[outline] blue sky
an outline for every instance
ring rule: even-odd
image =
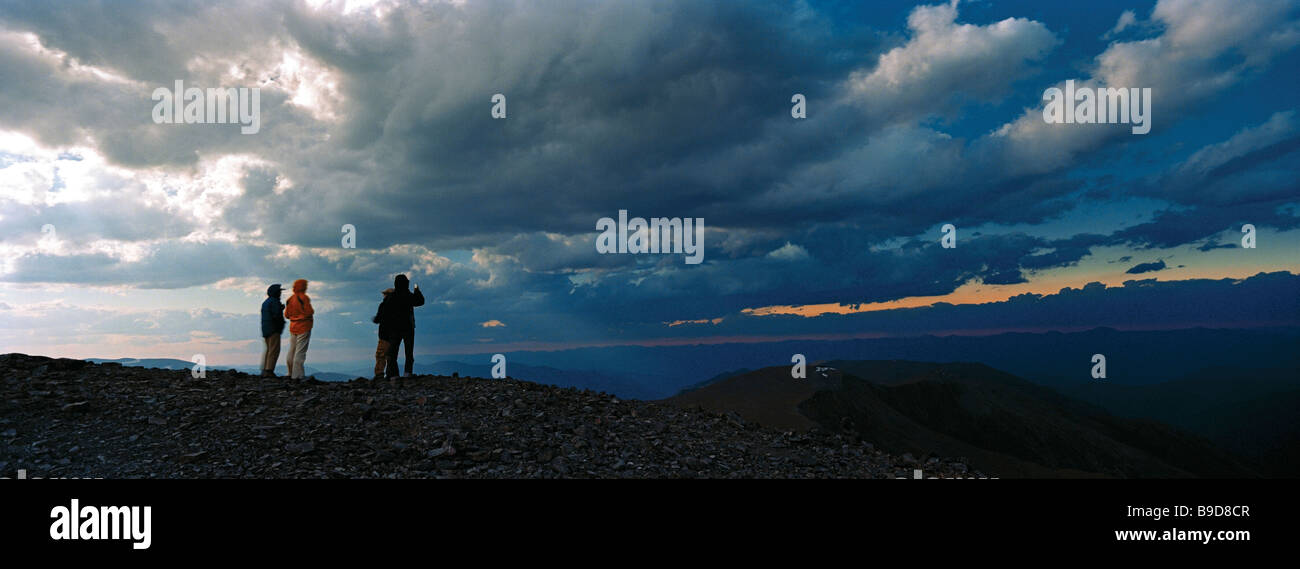
[[[205,357],[212,364],[246,364],[259,350],[257,310],[268,283],[308,278],[318,311],[311,360],[354,362],[372,353],[374,307],[396,273],[407,273],[431,301],[418,312],[417,352],[456,353],[804,337],[1126,327],[1295,325],[1300,261],[1300,89],[1300,4],[1290,1],[988,2],[300,2],[0,2],[0,333],[1,350],[78,357]],[[1070,79],[1082,85],[1152,89],[1152,130],[1137,136],[1125,125],[1049,124],[1042,120],[1043,92]],[[685,264],[681,255],[603,255],[596,252],[596,223],[623,210],[633,215],[704,219],[704,263]],[[178,80],[200,87],[258,87],[261,95],[259,133],[242,135],[237,125],[155,124],[151,93]],[[1240,247],[1243,224],[1257,227],[1257,248]],[[807,119],[790,117],[795,92],[807,98]],[[944,224],[957,227],[957,248],[939,246]],[[490,115],[495,93],[507,95],[507,118]],[[355,250],[340,244],[344,224],[357,228]],[[1199,318],[1188,306],[1212,306]]]

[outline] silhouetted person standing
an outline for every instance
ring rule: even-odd
[[[387,378],[391,379],[399,375],[396,358],[396,350],[393,344],[393,332],[390,325],[392,318],[388,316],[391,312],[389,301],[394,289],[390,288],[383,291],[383,300],[379,306],[377,313],[371,321],[378,324],[378,340],[374,373],[374,380]]]
[[[413,375],[413,345],[415,325],[413,308],[424,305],[425,300],[417,285],[413,293],[408,288],[410,283],[405,275],[399,273],[394,280],[394,291],[385,302],[389,306],[380,317],[381,328],[386,324],[392,335],[388,353],[390,362],[395,370],[398,343],[403,343],[405,351],[405,376],[409,377]]]
[[[285,325],[285,320],[282,313],[285,306],[279,301],[282,292],[281,285],[277,283],[269,286],[267,290],[267,298],[263,303],[261,309],[261,333],[264,340],[264,350],[262,355],[261,372],[261,377],[275,377],[274,371],[280,352],[281,335]]]

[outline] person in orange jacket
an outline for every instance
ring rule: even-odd
[[[285,302],[284,317],[290,321],[289,329],[291,334],[290,343],[286,361],[290,377],[296,379],[303,379],[305,375],[304,368],[306,356],[312,328],[314,311],[309,298],[306,293],[308,283],[307,279],[298,279],[292,284],[293,295]]]

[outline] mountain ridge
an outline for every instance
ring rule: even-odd
[[[36,477],[177,478],[879,478],[911,477],[917,469],[938,477],[985,477],[956,459],[918,460],[890,455],[868,444],[822,430],[792,432],[770,429],[735,416],[517,380],[423,376],[395,381],[320,382],[258,377],[233,370],[209,369],[203,379],[192,378],[188,370],[153,369],[20,354],[0,354],[0,471],[26,470]]]
[[[669,403],[735,413],[761,423],[766,421],[782,428],[807,428],[814,426],[867,438],[893,454],[963,456],[974,466],[1006,476],[1227,477],[1255,477],[1259,474],[1201,438],[1155,421],[1118,417],[1096,407],[980,363],[937,363],[880,360],[872,361],[831,361],[821,364],[832,368],[831,376],[819,379],[809,372],[809,380],[791,379],[789,367],[773,367],[734,377],[666,399]]]

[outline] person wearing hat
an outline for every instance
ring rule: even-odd
[[[377,349],[375,355],[374,380],[397,377],[398,373],[395,357],[389,362],[389,352],[392,348],[391,341],[393,334],[386,317],[389,311],[389,299],[394,291],[393,287],[382,291],[383,299],[372,321],[379,324]]]
[[[277,283],[269,286],[267,290],[267,298],[263,303],[261,309],[261,331],[264,342],[264,349],[262,354],[261,377],[275,377],[274,369],[280,352],[281,336],[285,324],[285,320],[282,314],[283,306],[279,300],[282,292],[281,285]]]
[[[290,341],[289,351],[286,357],[290,378],[301,380],[305,378],[305,361],[312,330],[314,312],[310,298],[306,293],[309,282],[305,279],[296,279],[292,285],[293,294],[285,304],[284,315],[289,321]]]

